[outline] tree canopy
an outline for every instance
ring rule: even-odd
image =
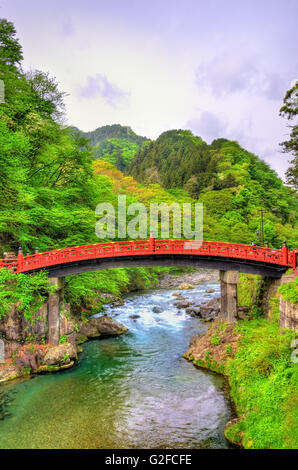
[[[290,153],[292,157],[290,161],[290,165],[286,173],[287,181],[292,186],[297,190],[298,188],[298,125],[297,121],[298,109],[298,81],[296,81],[292,88],[287,91],[284,99],[284,103],[280,110],[280,114],[285,117],[289,120],[296,123],[289,126],[291,130],[290,135],[288,140],[281,143],[284,153]]]

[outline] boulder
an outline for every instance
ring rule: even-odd
[[[93,324],[92,319],[86,322],[80,322],[78,326],[80,334],[81,335],[84,337],[91,338],[99,337],[101,335],[100,334],[97,327]]]
[[[218,313],[218,309],[215,309],[211,306],[201,306],[200,311],[200,316],[206,321],[212,321],[217,317]]]
[[[216,298],[211,298],[213,299],[210,299],[206,305],[206,307],[212,308],[216,310],[220,309],[219,308],[219,305]]]
[[[21,367],[28,368],[29,368],[34,371],[38,369],[40,365],[40,360],[42,356],[42,355],[41,351],[36,351],[34,350],[32,351],[28,349],[24,351],[19,355],[15,357],[14,361],[16,365]]]
[[[205,292],[208,293],[214,293],[215,291],[216,290],[212,288],[208,288],[208,290],[207,288]]]
[[[19,366],[10,364],[9,366],[0,368],[0,383],[1,383],[21,377],[24,375],[24,370],[20,367]]]
[[[48,349],[43,358],[43,364],[48,365],[53,365],[61,363],[67,355],[67,359],[77,359],[77,351],[74,345],[70,343],[66,342],[68,343],[63,343],[57,346],[52,347]]]
[[[112,318],[107,316],[103,316],[98,318],[93,318],[87,323],[91,323],[91,325],[96,327],[98,332],[99,333],[104,336],[110,336],[122,334],[128,331],[128,330],[124,325],[119,322],[116,321]]]
[[[191,303],[193,302],[191,302],[187,300],[181,300],[183,301],[174,302],[174,305],[179,309],[183,309],[183,308],[185,309],[193,304]]]
[[[155,313],[160,313],[164,310],[163,309],[157,306],[155,306],[152,308],[152,312]]]
[[[124,300],[120,298],[117,298],[116,300],[112,302],[112,306],[115,307],[121,306],[124,305]]]
[[[190,306],[186,308],[186,313],[190,313],[188,314],[195,316],[200,316],[200,307],[196,307]]]
[[[135,315],[130,315],[129,318],[134,319],[140,318],[140,315],[134,314]]]
[[[178,289],[185,290],[190,289],[194,289],[194,285],[190,284],[186,282],[181,283],[178,287]]]

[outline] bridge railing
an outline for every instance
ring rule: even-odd
[[[277,249],[247,245],[230,243],[206,241],[168,240],[156,240],[152,238],[148,240],[126,241],[101,243],[48,251],[24,256],[20,253],[16,259],[4,259],[0,260],[0,267],[6,267],[17,272],[25,272],[62,264],[91,259],[143,255],[161,255],[165,254],[186,255],[197,255],[211,257],[218,257],[233,258],[245,260],[251,260],[295,268],[296,266],[296,255],[295,251],[289,252],[286,246],[281,249]]]

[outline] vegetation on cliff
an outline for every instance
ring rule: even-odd
[[[276,449],[281,448],[298,449],[298,403],[297,399],[298,385],[297,366],[291,360],[291,342],[294,338],[295,334],[289,330],[280,330],[278,321],[274,322],[261,318],[255,320],[241,322],[235,329],[236,333],[240,333],[241,339],[239,347],[234,358],[228,363],[226,371],[228,375],[231,388],[231,396],[235,403],[240,420],[235,426],[227,430],[227,436],[234,440],[237,435],[241,438],[242,445],[246,448],[271,448]]]
[[[296,334],[288,330],[280,330],[278,321],[273,322],[263,318],[241,320],[236,326],[225,323],[224,319],[216,320],[205,335],[200,338],[194,338],[185,356],[197,366],[213,370],[227,376],[230,384],[230,393],[235,405],[239,419],[234,421],[226,430],[226,436],[230,441],[240,444],[246,448],[266,449],[293,448],[298,448],[298,404],[297,400],[298,384],[297,366],[291,360],[291,342]]]
[[[239,277],[239,296],[240,304],[251,307],[250,311],[244,320],[238,320],[236,324],[230,324],[223,318],[218,318],[203,336],[193,338],[185,357],[197,366],[209,369],[227,376],[230,387],[230,393],[236,407],[238,418],[233,420],[227,425],[225,433],[229,440],[246,448],[267,449],[298,448],[298,374],[297,365],[293,362],[291,357],[293,350],[291,346],[292,341],[295,337],[295,332],[288,329],[282,329],[279,325],[279,310],[273,297],[273,310],[270,315],[270,319],[264,318],[261,307],[263,280],[258,276],[244,274]],[[282,285],[278,291],[292,301],[297,300],[297,281]]]
[[[283,299],[288,301],[292,303],[298,303],[298,277],[296,277],[294,281],[286,283],[281,285],[278,290],[281,295],[282,295]]]
[[[24,274],[15,274],[6,269],[0,269],[0,320],[8,313],[14,305],[17,305],[19,310],[23,312],[26,320],[30,321],[34,314],[41,306],[45,301],[46,294],[53,292],[55,288],[49,284],[49,280],[46,273],[42,272],[31,276],[27,276]]]

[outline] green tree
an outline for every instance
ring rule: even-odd
[[[280,114],[285,117],[289,120],[296,120],[295,124],[289,126],[291,130],[289,140],[282,142],[283,152],[291,154],[293,158],[290,161],[290,165],[286,173],[287,182],[291,185],[297,190],[298,188],[298,125],[297,121],[298,109],[298,81],[296,81],[295,85],[285,93],[284,104],[280,110]]]

